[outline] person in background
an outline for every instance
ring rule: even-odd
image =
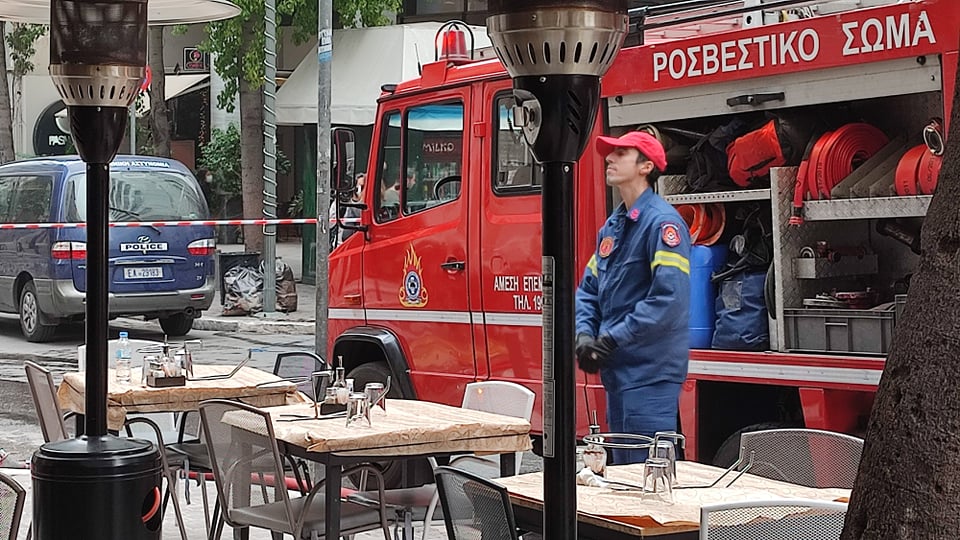
[[[686,224],[674,208],[652,190],[653,183],[666,166],[665,152],[661,144],[648,133],[634,131],[619,137],[598,137],[596,151],[606,159],[605,182],[618,190],[622,201],[599,231],[596,251],[590,259],[576,294],[576,356],[580,369],[588,373],[599,373],[607,395],[608,432],[637,434],[653,437],[656,432],[677,430],[679,392],[688,369],[690,284],[689,277],[690,236]],[[646,451],[613,449],[613,461],[619,464],[645,461]]]
[[[353,206],[349,206],[344,209],[342,218],[345,223],[358,225],[361,214],[361,208]],[[362,202],[363,198],[363,191],[365,184],[365,173],[359,173],[356,178],[356,189],[349,201],[354,204],[358,204]],[[343,242],[357,231],[354,229],[343,227],[340,234],[340,243]]]
[[[214,214],[214,198],[213,173],[207,169],[202,168],[197,171],[196,176],[207,205],[212,215]]]

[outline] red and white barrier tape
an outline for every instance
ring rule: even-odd
[[[171,221],[127,222],[110,222],[108,226],[121,228],[138,227],[171,227],[194,226],[217,226],[270,225],[315,224],[319,221],[315,218],[292,218],[288,219],[255,219],[221,220]],[[56,229],[85,228],[87,223],[0,223],[0,230],[7,229]],[[359,218],[344,218],[339,221],[345,223],[359,223]],[[330,223],[334,225],[338,221],[331,218]]]

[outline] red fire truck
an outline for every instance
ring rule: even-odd
[[[645,32],[641,44],[625,46],[602,81],[601,110],[588,146],[576,169],[576,268],[583,269],[596,247],[596,232],[618,201],[602,181],[603,161],[593,150],[592,138],[653,125],[662,133],[707,133],[738,118],[754,120],[789,114],[814,115],[829,126],[810,140],[824,142],[848,123],[868,124],[883,133],[873,157],[857,151],[846,157],[848,169],[878,182],[859,190],[831,191],[843,178],[821,178],[816,156],[842,158],[840,146],[809,144],[804,161],[770,169],[769,179],[735,189],[691,192],[685,178],[690,153],[668,151],[670,163],[657,188],[669,202],[679,205],[713,205],[729,216],[721,243],[737,233],[735,215],[743,207],[762,208],[774,247],[765,300],[769,308],[769,350],[693,349],[679,407],[688,459],[730,461],[740,431],[785,424],[862,434],[884,363],[896,317],[895,311],[859,309],[894,300],[894,285],[911,273],[919,258],[905,243],[922,222],[933,188],[916,180],[937,148],[912,152],[924,133],[945,132],[934,119],[949,119],[956,74],[960,15],[954,0],[872,1],[862,0],[718,19]],[[541,430],[541,175],[513,122],[511,81],[499,60],[459,61],[449,58],[422,66],[421,78],[386,86],[379,101],[358,229],[330,254],[330,351],[358,382],[392,376],[395,395],[458,405],[468,382],[490,379],[515,381],[538,392],[533,430]],[[593,411],[603,420],[605,399],[599,377],[578,372],[578,433],[585,434]],[[830,291],[857,291],[870,305],[842,304],[843,295]],[[805,197],[807,175],[819,182]],[[881,233],[893,230],[903,243]],[[793,204],[799,190],[802,207]]]

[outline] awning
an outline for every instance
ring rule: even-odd
[[[409,24],[334,31],[333,44],[331,103],[331,123],[341,125],[369,125],[374,123],[377,103],[382,85],[400,82],[417,77],[419,73],[418,65],[434,61],[434,40],[441,23],[427,22]],[[277,92],[276,101],[277,124],[282,125],[316,124],[317,119],[318,85],[318,61],[316,52],[311,50]],[[475,48],[480,49],[491,45],[484,27],[471,27],[476,41]]]
[[[168,101],[184,94],[203,89],[209,86],[209,79],[210,75],[206,73],[194,74],[166,75],[164,82],[164,91],[165,99]],[[149,94],[144,92],[139,101],[139,105],[137,109],[138,116],[144,116],[150,109],[150,103]]]
[[[209,84],[199,85],[209,79],[209,74],[203,73],[199,74],[191,74],[169,75],[165,76],[165,99],[169,101],[182,94],[206,88]]]

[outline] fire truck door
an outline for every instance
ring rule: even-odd
[[[489,121],[485,122],[491,135],[483,138],[484,150],[492,167],[485,176],[479,195],[481,211],[479,240],[482,256],[477,258],[481,275],[481,292],[490,378],[517,382],[540,394],[542,384],[541,291],[541,175],[518,130],[512,124],[512,98],[509,81],[497,81],[484,85],[483,101]],[[534,431],[539,432],[542,418],[539,408],[542,401],[538,397],[533,415]]]
[[[472,333],[472,315],[468,308],[466,192],[471,188],[464,170],[469,157],[464,117],[464,103],[468,101],[469,89],[454,89],[435,94],[427,104],[422,96],[391,102],[381,121],[381,131],[376,138],[378,170],[367,176],[377,176],[366,189],[376,189],[373,195],[373,217],[364,254],[364,294],[368,323],[389,329],[399,337],[416,394],[427,399],[460,406],[465,384],[474,380],[476,371]]]

